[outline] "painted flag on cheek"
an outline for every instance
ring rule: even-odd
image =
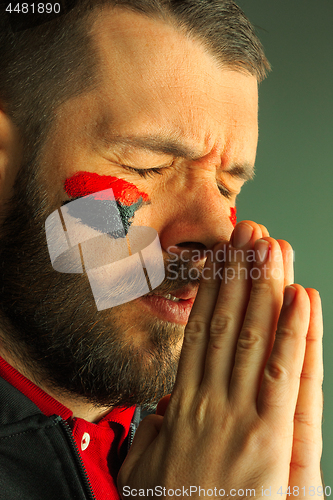
[[[102,176],[95,173],[85,172],[79,172],[67,179],[64,184],[65,191],[73,200],[85,196],[94,195],[86,200],[86,209],[82,215],[77,209],[77,205],[69,203],[69,214],[78,219],[84,224],[95,229],[99,230],[101,222],[105,231],[115,238],[123,237],[128,234],[128,231],[136,211],[145,204],[150,203],[148,195],[140,190],[133,184],[117,177],[107,176]],[[107,191],[111,187],[114,195],[112,200],[108,198]],[[118,212],[121,218],[122,228],[117,222],[119,218]],[[116,203],[115,207],[114,199]]]

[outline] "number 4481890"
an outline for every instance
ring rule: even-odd
[[[326,486],[325,488],[321,487],[322,486],[316,488],[313,486],[305,487],[293,486],[293,489],[289,486],[287,490],[283,490],[282,485],[277,492],[278,495],[285,496],[285,495],[289,496],[298,497],[298,496],[302,497],[307,496],[322,496],[326,497],[331,496],[332,491],[330,486]]]
[[[33,13],[31,14],[37,13],[41,14],[45,13],[49,14],[52,13],[59,14],[62,6],[58,3],[51,4],[53,3],[30,3],[32,4],[24,3],[16,3],[13,8],[11,2],[6,8],[6,12],[13,13],[20,13],[24,14]]]

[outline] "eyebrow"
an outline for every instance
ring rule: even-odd
[[[246,181],[253,180],[253,179],[255,175],[255,167],[249,163],[246,163],[242,164],[235,164],[229,169],[224,171],[229,174],[233,177],[236,177],[242,179]]]
[[[130,136],[126,137],[120,136],[115,136],[111,137],[103,137],[103,143],[108,147],[117,146],[127,146],[138,147],[144,150],[161,154],[173,155],[174,157],[188,159],[194,161],[201,159],[203,157],[202,152],[187,147],[178,140],[165,138],[160,136]],[[247,181],[252,180],[255,174],[254,166],[247,162],[243,163],[235,163],[226,170],[223,171],[234,177],[236,177]]]

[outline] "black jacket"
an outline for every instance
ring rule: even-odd
[[[69,426],[61,417],[54,415],[50,417],[44,416],[37,406],[19,391],[0,377],[0,500],[91,500],[95,498]],[[140,412],[136,411],[130,428],[131,440],[140,419]]]

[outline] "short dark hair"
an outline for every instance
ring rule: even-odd
[[[3,14],[0,19],[0,51],[1,57],[0,88],[0,104],[20,130],[27,146],[34,150],[38,150],[50,126],[54,112],[61,103],[86,91],[96,85],[96,57],[88,34],[93,18],[92,12],[97,8],[120,7],[168,22],[188,36],[199,39],[216,59],[224,65],[236,70],[248,72],[256,77],[259,82],[263,80],[270,67],[264,54],[262,46],[250,22],[238,6],[231,0],[77,0],[75,7],[70,12],[51,21],[29,29],[13,32],[7,16]]]

